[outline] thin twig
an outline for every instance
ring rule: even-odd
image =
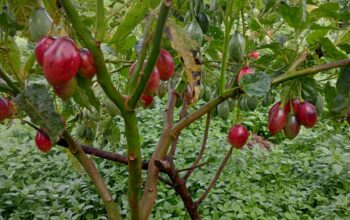
[[[178,172],[182,172],[196,169],[197,168],[204,166],[210,163],[208,162],[210,161],[206,161],[206,162],[199,164],[198,164],[195,166],[192,165],[191,167],[180,169],[176,171]]]
[[[211,190],[214,186],[226,165],[231,155],[232,155],[233,149],[231,146],[230,149],[227,153],[225,157],[220,166],[215,175],[211,181],[209,186],[204,193],[195,203],[196,206],[198,207],[202,202],[208,195]]]
[[[201,148],[194,163],[192,164],[191,169],[188,170],[184,176],[183,179],[187,180],[190,175],[191,175],[195,168],[201,160],[206,147],[209,131],[211,115],[210,113],[211,112],[207,113],[206,125],[202,143]]]

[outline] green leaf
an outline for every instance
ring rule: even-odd
[[[56,142],[63,132],[64,128],[63,122],[61,117],[55,110],[53,102],[48,89],[45,85],[39,84],[29,84],[25,89],[23,93],[21,93],[14,99],[17,105],[28,114],[32,121],[39,125],[40,127],[45,128],[52,142]]]
[[[340,72],[339,77],[336,84],[336,89],[338,94],[342,94],[346,96],[349,96],[350,90],[350,73],[349,75],[350,69],[350,65],[345,66],[347,67],[342,68]]]
[[[340,174],[343,169],[343,167],[341,165],[337,164],[333,164],[332,167],[333,171],[338,175]]]
[[[126,39],[131,32],[144,18],[149,11],[150,8],[154,8],[158,6],[160,2],[160,0],[143,0],[145,1],[140,1],[134,4],[129,10],[125,16],[122,22],[118,27],[116,31],[112,37],[109,43],[112,44],[116,44],[117,47],[122,46],[122,42]]]
[[[257,72],[253,74],[248,74],[242,77],[240,84],[241,84],[244,92],[249,96],[253,96],[262,97],[266,95],[269,91],[271,86],[271,79],[269,75],[263,72]]]
[[[92,88],[92,81],[88,79],[83,78],[78,76],[77,79],[78,87],[79,87],[83,90],[85,94],[84,95],[88,98],[88,102],[92,104],[96,109],[98,112],[100,109],[100,102],[98,98],[95,95]]]
[[[110,120],[109,120],[105,127],[105,129],[103,133],[103,137],[109,141],[112,146],[115,146],[119,144],[120,138],[120,131],[119,129],[113,121],[112,119]]]
[[[301,95],[303,99],[312,103],[315,104],[317,100],[318,94],[318,85],[315,79],[311,77],[304,77],[300,80],[301,90]]]
[[[20,52],[18,47],[14,40],[7,39],[9,40],[5,41],[7,40],[0,40],[0,63],[7,72],[13,75],[15,75],[19,74],[21,66]]]
[[[311,12],[309,16],[310,18],[309,20],[313,22],[318,20],[321,18],[332,18],[339,19],[340,17],[338,13],[339,8],[339,4],[337,3],[327,3],[320,5],[320,6]]]
[[[306,19],[305,8],[306,7],[298,6],[291,6],[284,2],[281,2],[281,3],[278,10],[283,19],[287,22],[288,25],[296,29],[301,29],[304,27]]]
[[[336,47],[330,40],[329,38],[321,38],[320,41],[322,47],[325,51],[325,56],[331,59],[336,60],[343,59],[347,59],[347,55]]]

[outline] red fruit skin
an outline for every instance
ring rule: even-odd
[[[13,106],[10,100],[8,100],[4,98],[0,97],[0,121],[4,121],[3,120],[8,118],[12,115],[13,111]]]
[[[141,102],[144,107],[146,107],[150,106],[153,102],[154,99],[153,96],[149,96],[144,94],[141,96]]]
[[[154,95],[157,92],[160,85],[160,79],[159,72],[156,66],[155,66],[152,72],[148,82],[145,89],[144,94],[150,96]],[[130,69],[129,74],[130,75],[132,75],[135,67],[136,66],[136,62],[134,63],[133,63]],[[145,60],[143,67],[141,71],[142,73],[144,66],[145,68],[146,62]]]
[[[254,70],[248,66],[246,66],[242,68],[239,73],[238,76],[237,81],[238,79],[238,83],[240,83],[241,80],[244,75],[250,74],[254,74]]]
[[[257,51],[253,51],[249,53],[248,52],[248,57],[250,57],[252,59],[258,60],[259,58],[259,52]]]
[[[280,107],[282,103],[283,102],[279,101],[277,102],[273,105],[269,111],[268,115],[270,116],[272,113],[273,112],[280,108]],[[283,107],[285,108],[283,108],[286,114],[287,115],[290,111],[290,105],[288,101],[287,104]]]
[[[292,105],[294,114],[297,114],[299,103],[300,105],[300,101],[299,98],[294,99],[292,101]],[[291,101],[288,101],[285,106],[286,110],[287,115],[290,111],[291,103]]]
[[[314,127],[317,121],[317,111],[315,107],[310,103],[306,101],[304,102],[299,104],[297,113],[297,117],[300,123],[301,124],[305,126],[306,128],[310,128]]]
[[[36,59],[39,65],[42,66],[43,66],[43,62],[44,56],[45,51],[52,45],[55,40],[55,38],[51,37],[43,37],[37,44],[34,51],[35,53]]]
[[[44,54],[43,71],[46,78],[51,85],[60,85],[66,83],[74,78],[80,67],[81,61],[79,52],[74,43],[71,39],[67,38],[60,38],[55,40],[52,45],[48,48]]]
[[[287,119],[287,121],[285,127],[284,126],[283,131],[285,135],[288,139],[293,139],[299,134],[300,128],[300,124],[296,116],[294,115],[289,115]]]
[[[228,136],[228,141],[232,146],[233,147],[237,149],[241,149],[246,143],[249,136],[249,132],[248,131],[243,125],[237,124],[236,124],[229,129]]]
[[[45,153],[46,153],[52,148],[52,144],[49,138],[43,131],[38,131],[36,136],[35,139],[36,147],[37,145],[38,149]]]
[[[66,83],[54,86],[53,87],[55,94],[61,98],[64,101],[68,100],[74,93],[76,89],[77,84],[75,78],[72,79]]]
[[[159,57],[157,61],[156,66],[158,69],[160,75],[160,79],[163,81],[165,81],[169,80],[172,76],[174,72],[174,61],[172,56],[167,50],[163,49],[161,49]]]
[[[269,114],[268,125],[269,132],[273,135],[274,135],[281,131],[284,127],[286,123],[287,115],[284,109],[278,108],[276,110],[272,111],[270,115]]]
[[[95,62],[92,55],[88,49],[84,48],[80,50],[81,65],[79,71],[79,75],[80,75],[85,78],[91,79],[95,75],[97,71],[96,67]]]

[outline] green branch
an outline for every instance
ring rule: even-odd
[[[64,139],[68,142],[69,148],[72,153],[78,160],[90,177],[98,192],[102,199],[106,209],[107,213],[109,219],[117,220],[121,220],[122,218],[120,214],[117,206],[113,200],[113,199],[107,188],[95,165],[92,161],[85,153],[81,146],[77,144],[71,136],[67,131],[64,131],[63,135]]]
[[[77,11],[76,8],[70,0],[60,0],[61,5],[63,6],[69,19],[71,22],[76,33],[82,40],[87,48],[89,49],[93,56],[96,64],[97,70],[97,78],[98,82],[108,97],[108,98],[112,100],[123,113],[125,110],[124,98],[122,96],[112,83],[111,78],[106,66],[103,54],[100,48],[96,44],[89,32],[81,21],[80,16]]]
[[[98,43],[102,42],[104,39],[104,38],[106,31],[106,22],[105,15],[104,0],[96,0],[96,6],[97,4],[96,11],[96,30],[95,41]]]
[[[230,37],[231,31],[233,24],[234,18],[232,14],[233,4],[233,0],[231,0],[225,15],[225,31],[224,44],[222,61],[221,65],[220,82],[220,94],[222,95],[224,92],[225,91],[226,79],[225,74],[226,76],[226,68],[227,58],[229,46]]]
[[[20,90],[18,86],[10,79],[9,75],[4,69],[0,63],[0,78],[2,78],[13,91],[15,93],[20,93]]]
[[[137,102],[146,88],[148,82],[159,55],[162,36],[167,17],[168,13],[170,9],[170,3],[167,3],[167,1],[164,1],[161,6],[156,28],[152,42],[152,48],[146,65],[140,78],[140,83],[139,81],[138,86],[135,91],[128,103],[128,105],[131,109],[135,108]]]
[[[131,219],[136,219],[134,220],[140,219],[140,210],[139,201],[141,193],[142,179],[142,162],[141,153],[140,138],[137,120],[135,111],[129,111],[124,114],[123,115],[125,123],[125,134],[127,141],[128,150],[127,151],[128,155],[127,160],[128,158],[128,169],[129,173],[128,180],[128,200],[130,208],[131,214]]]

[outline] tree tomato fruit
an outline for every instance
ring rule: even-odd
[[[283,129],[283,131],[285,135],[288,139],[294,139],[298,134],[300,130],[300,124],[296,116],[291,114],[287,116],[287,121]]]
[[[36,136],[35,139],[36,147],[37,145],[38,149],[45,153],[46,153],[52,148],[52,144],[49,137],[47,135],[43,130],[39,130],[41,131],[38,131]]]
[[[241,149],[246,143],[249,136],[249,132],[248,131],[243,125],[239,124],[235,124],[229,129],[228,136],[228,141],[234,148]]]
[[[159,72],[160,78],[161,80],[165,81],[169,80],[172,76],[174,72],[174,61],[172,56],[167,50],[163,49],[161,49],[159,57],[157,61],[156,66]]]
[[[151,96],[157,92],[160,85],[160,79],[159,72],[156,66],[155,66],[152,72],[148,82],[145,89],[144,94],[150,96]],[[129,75],[132,75],[134,71],[136,65],[136,61],[135,63],[133,63],[130,69]],[[147,62],[148,61],[145,61],[142,69],[140,73],[142,72]]]
[[[314,105],[306,101],[303,101],[305,102],[299,104],[297,113],[297,117],[300,123],[301,124],[305,126],[307,128],[313,128],[317,121],[317,111]]]
[[[248,57],[252,59],[258,60],[259,58],[259,52],[257,51],[253,51],[249,53],[248,52]]]
[[[61,98],[65,101],[69,99],[74,93],[76,89],[77,85],[75,78],[72,79],[66,83],[54,86],[53,87],[55,94]]]
[[[39,65],[42,66],[43,66],[43,62],[44,56],[45,51],[52,45],[55,40],[55,38],[51,37],[43,37],[37,44],[34,51],[35,53],[36,59]]]
[[[88,49],[84,48],[80,50],[81,65],[78,74],[85,78],[91,79],[94,75],[95,75],[97,71],[96,67],[95,62],[92,55]]]
[[[53,42],[51,46],[46,50],[44,54],[43,67],[43,71],[46,78],[51,85],[58,85],[66,83],[72,79],[76,74],[80,68],[81,60],[79,52],[77,48],[72,40],[68,38],[59,38]]]
[[[284,127],[286,123],[286,121],[287,115],[285,110],[279,107],[272,111],[271,110],[271,114],[269,116],[268,122],[268,126],[269,132],[273,135],[274,135],[281,131]]]
[[[4,119],[8,118],[12,115],[13,111],[13,106],[11,100],[8,100],[4,98],[0,97],[0,121],[4,120]]]
[[[144,107],[146,107],[150,106],[153,102],[154,99],[153,96],[149,96],[144,94],[141,96],[141,102]]]
[[[246,66],[242,68],[239,73],[238,76],[237,81],[238,79],[238,83],[240,83],[241,80],[244,75],[250,74],[254,74],[254,70],[248,66]]]

